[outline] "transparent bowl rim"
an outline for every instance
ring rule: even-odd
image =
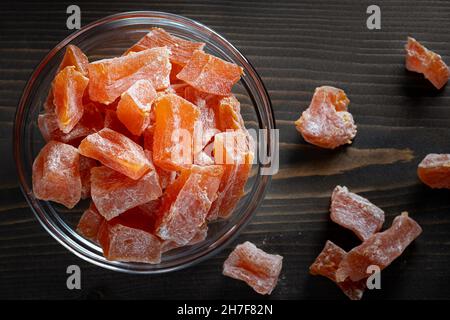
[[[267,129],[275,129],[275,121],[271,101],[267,91],[260,77],[254,68],[244,55],[223,37],[212,29],[198,22],[180,15],[157,11],[131,11],[110,15],[90,23],[68,36],[54,47],[40,62],[31,75],[24,89],[16,111],[13,129],[13,153],[20,184],[20,188],[35,216],[46,231],[63,246],[78,257],[93,264],[106,269],[132,274],[159,274],[183,269],[192,266],[205,260],[218,253],[238,235],[254,215],[262,202],[271,180],[271,175],[263,176],[257,190],[253,192],[258,197],[246,209],[245,213],[238,222],[204,251],[196,256],[188,259],[180,264],[165,268],[155,269],[153,265],[134,263],[110,261],[85,249],[71,239],[61,231],[54,221],[49,220],[41,209],[33,195],[24,172],[21,147],[23,137],[21,133],[22,127],[21,123],[26,113],[26,102],[38,76],[49,61],[63,48],[84,33],[98,26],[118,20],[137,18],[155,18],[172,20],[208,33],[215,37],[215,41],[219,41],[233,51],[243,65],[245,70],[252,70],[252,78],[258,85],[258,92],[265,101],[268,125]]]

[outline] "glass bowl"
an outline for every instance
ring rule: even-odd
[[[38,220],[55,239],[72,252],[83,259],[99,266],[113,270],[131,273],[161,273],[180,269],[197,263],[218,252],[238,234],[251,218],[262,201],[270,180],[270,176],[260,174],[263,165],[257,164],[253,165],[251,176],[246,186],[246,191],[231,217],[227,220],[210,223],[207,238],[199,244],[170,251],[164,254],[161,263],[157,265],[111,261],[105,259],[99,246],[77,234],[75,228],[80,215],[88,206],[88,201],[80,202],[72,211],[52,202],[38,200],[33,196],[31,180],[33,160],[45,143],[37,126],[37,115],[43,111],[43,105],[56,70],[64,54],[65,48],[68,44],[73,44],[81,48],[91,61],[120,55],[149,31],[150,27],[162,27],[172,34],[187,39],[206,43],[205,51],[242,66],[245,74],[233,90],[241,103],[241,110],[247,127],[255,129],[273,129],[275,125],[269,96],[259,76],[247,59],[232,45],[220,35],[209,28],[195,21],[181,16],[160,12],[143,11],[122,13],[106,17],[90,24],[69,36],[51,50],[34,71],[25,88],[16,113],[14,127],[14,155],[22,191]],[[264,143],[267,151],[271,142],[270,137]]]

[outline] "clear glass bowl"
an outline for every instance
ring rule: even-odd
[[[96,265],[113,270],[131,273],[161,273],[180,269],[197,263],[218,252],[240,232],[253,215],[261,202],[270,181],[270,176],[260,174],[261,164],[254,165],[251,176],[246,186],[246,192],[230,219],[211,223],[206,240],[196,245],[170,251],[163,255],[162,263],[156,265],[110,261],[104,258],[100,247],[77,234],[75,228],[80,215],[88,205],[87,201],[81,202],[72,211],[52,202],[38,200],[33,196],[31,180],[33,160],[45,143],[37,126],[37,116],[43,109],[43,105],[56,70],[62,58],[67,44],[73,44],[81,48],[91,61],[120,55],[128,48],[148,32],[151,27],[162,27],[172,34],[187,39],[206,43],[205,51],[242,66],[245,74],[233,90],[241,102],[242,113],[247,127],[255,129],[274,129],[274,120],[270,99],[259,76],[247,59],[232,45],[221,36],[206,26],[185,17],[166,13],[145,11],[143,12],[130,12],[112,15],[92,23],[69,36],[51,50],[34,71],[24,90],[16,113],[14,129],[14,154],[22,191],[40,223],[60,243],[79,257]],[[270,142],[266,140],[266,151]]]

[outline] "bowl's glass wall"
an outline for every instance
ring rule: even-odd
[[[51,51],[38,67],[26,87],[16,115],[15,132],[15,156],[22,188],[39,221],[59,242],[79,256],[91,262],[104,267],[125,272],[152,273],[169,271],[190,265],[217,251],[221,247],[246,224],[260,202],[261,202],[270,177],[259,175],[260,166],[255,164],[246,187],[246,193],[230,219],[210,223],[207,240],[196,245],[171,251],[165,254],[161,263],[156,265],[107,261],[102,255],[101,250],[98,246],[78,235],[74,229],[81,214],[88,205],[85,200],[71,210],[52,202],[40,201],[34,198],[31,186],[32,162],[45,143],[37,126],[37,118],[39,113],[43,112],[43,105],[56,70],[63,56],[66,44],[73,44],[81,48],[87,55],[90,61],[121,55],[124,51],[148,32],[149,28],[156,26],[164,28],[169,32],[177,36],[195,41],[206,42],[205,51],[242,66],[246,73],[233,91],[241,102],[241,110],[247,127],[255,129],[264,128],[274,128],[274,123],[269,98],[257,74],[244,57],[222,37],[206,27],[191,20],[178,16],[155,12],[137,12],[111,16],[89,25],[67,38]]]

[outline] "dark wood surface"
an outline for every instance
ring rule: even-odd
[[[403,47],[408,34],[440,53],[450,64],[450,1],[376,1],[382,11],[382,30],[370,31],[366,28],[366,7],[373,2],[344,0],[266,1],[247,0],[237,1],[110,1],[97,0],[89,2],[17,1],[0,3],[0,153],[0,298],[126,298],[155,299],[260,298],[246,284],[221,276],[221,265],[234,244],[249,240],[265,250],[284,255],[284,264],[281,279],[270,299],[346,299],[330,280],[308,275],[308,268],[328,238],[347,249],[359,243],[352,234],[330,222],[328,211],[331,191],[337,184],[344,185],[366,197],[386,211],[388,225],[394,216],[406,209],[423,227],[423,234],[404,254],[382,273],[382,290],[366,292],[365,299],[450,299],[450,192],[431,190],[417,181],[416,167],[425,154],[450,152],[450,86],[438,92],[419,75],[405,72]],[[271,97],[280,134],[281,170],[274,178],[266,198],[254,219],[233,244],[214,257],[198,265],[179,272],[154,276],[127,275],[101,269],[83,261],[67,251],[45,232],[34,217],[19,189],[12,154],[12,129],[15,110],[23,88],[34,68],[50,49],[70,33],[65,26],[67,5],[75,3],[81,6],[83,25],[110,14],[133,10],[158,10],[180,14],[198,20],[222,34],[246,55],[263,78]],[[350,108],[358,126],[358,135],[352,145],[335,151],[320,150],[305,143],[295,130],[293,122],[308,105],[314,88],[325,84],[344,88],[351,100]],[[82,269],[82,291],[66,290],[66,266],[77,263]]]

